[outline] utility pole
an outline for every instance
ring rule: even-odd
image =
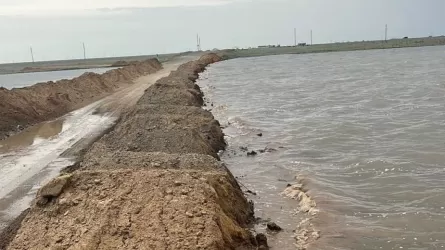
[[[83,50],[84,60],[86,60],[86,54],[85,43],[83,43]]]
[[[313,45],[313,33],[311,29],[310,33],[310,37],[311,45]]]
[[[197,46],[197,51],[201,51],[201,46],[199,34],[198,33],[196,38]]]
[[[31,57],[33,64],[35,62],[34,59],[33,50],[31,46],[30,49]]]
[[[294,28],[294,46],[297,46],[297,42],[296,33],[296,28]]]
[[[387,42],[388,26],[386,23],[385,28],[385,42]]]

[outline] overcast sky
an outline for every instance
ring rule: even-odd
[[[324,43],[334,41],[349,41],[382,39],[384,35],[384,25],[388,24],[390,37],[445,35],[445,0],[124,0],[0,0],[0,62],[30,61],[29,46],[33,47],[36,60],[47,60],[79,58],[83,56],[82,41],[86,44],[88,57],[118,56],[175,52],[194,50],[196,46],[196,33],[200,33],[203,49],[258,46],[264,44],[276,44],[289,45],[293,43],[293,29],[297,28],[298,42],[308,42],[312,28],[315,43]]]

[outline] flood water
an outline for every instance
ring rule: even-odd
[[[0,141],[0,232],[4,229],[18,216],[31,205],[39,188],[58,175],[60,171],[78,161],[86,149],[115,123],[120,115],[136,104],[137,100],[143,95],[144,90],[161,78],[165,77],[184,63],[196,59],[195,56],[184,56],[164,63],[163,68],[155,73],[139,77],[133,80],[133,84],[125,87],[106,97],[51,121],[43,122],[27,128],[21,132]]]
[[[271,219],[284,228],[284,232],[270,236],[270,241],[276,249],[295,249],[294,231],[304,218],[311,217],[311,227],[316,227],[320,234],[320,239],[308,249],[445,249],[445,47],[436,47],[276,56],[230,60],[212,65],[202,76],[199,82],[213,106],[209,107],[225,128],[229,147],[222,157],[243,186],[257,193],[248,197],[255,201],[256,216]],[[312,199],[317,203],[318,215],[308,215],[295,212],[296,202],[280,195],[288,183],[293,184],[295,175],[304,185]],[[249,158],[238,148],[242,146],[252,150],[268,148],[277,149]]]
[[[75,163],[77,155],[83,148],[100,135],[102,131],[106,129],[112,125],[116,119],[108,115],[100,115],[94,114],[98,105],[99,101],[83,108],[72,112],[62,117],[52,121],[38,124],[25,130],[21,133],[12,136],[4,140],[0,141],[0,231],[4,229],[9,223],[29,207],[39,188],[53,178],[57,176],[62,169]]]
[[[0,86],[9,89],[16,88],[20,88],[30,86],[40,82],[55,81],[65,79],[71,79],[79,76],[87,72],[91,72],[101,74],[105,72],[115,68],[94,68],[92,69],[66,70],[58,71],[41,72],[29,73],[9,74],[5,75],[0,75]]]

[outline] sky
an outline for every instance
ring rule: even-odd
[[[124,0],[0,0],[0,63],[31,61],[30,47],[32,47],[36,61],[83,58],[82,42],[86,45],[87,58],[169,53],[196,50],[196,33],[200,34],[203,49],[224,48],[245,48],[268,44],[292,45],[294,41],[294,28],[297,28],[297,42],[309,42],[312,29],[314,43],[372,40],[384,39],[385,24],[388,24],[388,38],[411,37],[445,35],[445,0],[439,0]]]

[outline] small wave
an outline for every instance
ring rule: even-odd
[[[298,201],[297,213],[301,213],[305,215],[305,218],[299,222],[297,228],[296,227],[294,238],[298,241],[295,245],[297,249],[307,249],[308,246],[320,238],[320,232],[314,225],[312,221],[319,212],[316,202],[310,197],[304,187],[303,179],[296,177],[297,181],[296,183],[287,187],[282,193],[282,195],[287,197]]]
[[[229,124],[239,129],[244,129],[249,127],[249,126],[248,122],[239,117],[229,117],[228,120]]]

